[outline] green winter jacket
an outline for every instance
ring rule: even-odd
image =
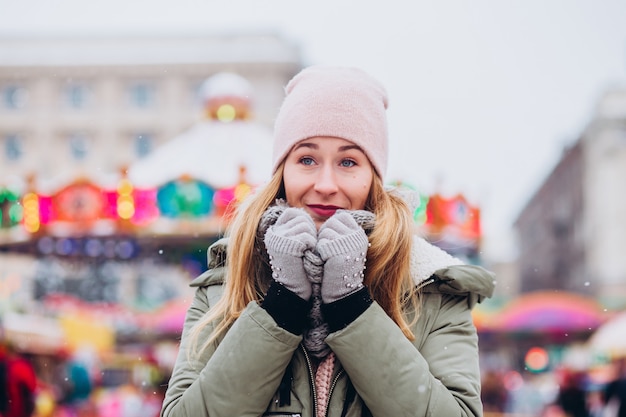
[[[434,416],[441,417],[464,416],[482,416],[477,333],[472,321],[471,310],[475,303],[492,294],[495,282],[493,274],[478,266],[463,265],[456,259],[416,236],[413,247],[411,272],[422,293],[421,313],[413,329],[416,339],[411,342],[376,302],[345,328],[329,335],[326,341],[337,357],[326,416],[349,417]],[[190,284],[198,289],[186,316],[179,353],[165,397],[161,417],[200,417],[289,416],[315,417],[315,394],[309,357],[301,345],[302,337],[291,333],[278,326],[271,316],[255,302],[250,303],[223,338],[193,360],[188,358],[188,334],[191,328],[221,296],[225,273],[223,264],[227,241],[223,238],[209,248],[209,269]]]

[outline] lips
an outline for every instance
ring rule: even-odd
[[[319,217],[330,217],[338,210],[342,208],[340,207],[334,206],[318,205],[308,205],[308,208]]]

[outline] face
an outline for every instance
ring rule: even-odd
[[[318,228],[339,209],[352,210],[364,209],[370,191],[373,178],[373,168],[364,152],[352,142],[344,139],[329,137],[316,137],[301,141],[294,147],[285,159],[283,178],[287,202],[292,207],[304,208],[312,217]]]

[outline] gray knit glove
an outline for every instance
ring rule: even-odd
[[[344,210],[339,210],[320,227],[318,235],[317,251],[324,262],[324,270],[321,288],[322,301],[326,304],[339,300],[355,292],[363,287],[363,283],[367,249],[369,245],[368,238],[362,227],[358,225],[353,216]]]
[[[272,269],[272,278],[300,297],[305,300],[310,300],[312,293],[312,288],[304,269],[303,258],[305,250],[314,249],[317,242],[317,230],[312,218],[302,209],[296,208],[287,208],[278,218],[273,226],[269,227],[263,239],[269,256]]]

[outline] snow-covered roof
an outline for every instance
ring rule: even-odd
[[[272,144],[272,135],[270,130],[264,126],[250,121],[235,121],[227,123],[206,119],[157,149],[151,154],[131,166],[128,171],[129,180],[137,187],[155,187],[184,176],[202,180],[216,189],[235,186],[239,183],[240,167],[245,167],[245,179],[248,184],[256,185],[268,182],[271,172]]]
[[[201,92],[203,100],[208,101],[208,100],[223,97],[240,97],[244,99],[249,99],[252,94],[252,87],[249,81],[242,77],[236,74],[228,72],[220,72],[207,79],[201,86]]]

